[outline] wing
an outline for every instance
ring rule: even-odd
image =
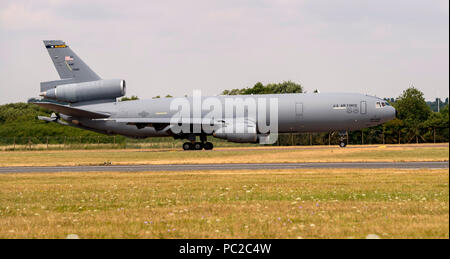
[[[179,123],[195,125],[202,125],[202,119],[197,118],[191,119],[193,118],[183,118],[175,121],[171,118],[165,117],[167,118],[159,117],[155,118],[101,118],[96,120],[113,121],[120,123],[125,123],[129,125],[136,125],[140,129],[149,126],[154,127],[158,130],[171,128],[173,126],[170,124]],[[211,121],[209,123],[211,127],[219,128],[225,125],[225,121],[221,120]]]
[[[176,121],[172,121],[172,118],[163,118],[159,117],[157,118],[114,118],[98,119],[101,120],[108,120],[117,122],[122,123],[126,123],[131,125],[138,124],[146,123],[151,124],[155,123],[168,124],[176,122],[182,123],[195,124],[201,124],[201,119],[189,119],[189,118]]]

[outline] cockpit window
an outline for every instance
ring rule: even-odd
[[[387,102],[386,102],[382,101],[384,102],[378,101],[380,102],[376,102],[376,108],[382,108],[388,106],[389,106],[391,105]]]

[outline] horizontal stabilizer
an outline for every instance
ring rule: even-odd
[[[53,118],[44,116],[38,116],[38,119],[41,120],[48,122],[56,122],[57,120],[57,118]]]
[[[52,122],[60,124],[66,126],[73,126],[68,123],[64,122],[57,118],[54,118],[42,116],[38,116],[38,119],[46,122]]]
[[[32,104],[35,104],[44,108],[57,112],[70,116],[77,117],[95,119],[107,118],[111,115],[108,114],[89,111],[64,105],[46,102],[35,102]]]

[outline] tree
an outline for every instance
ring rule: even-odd
[[[444,101],[443,102],[441,98],[436,98],[435,101],[428,101],[427,104],[433,112],[438,112],[448,104],[448,98],[444,99],[446,100]]]
[[[428,129],[432,130],[433,138],[433,142],[436,143],[436,129],[438,128],[442,128],[445,124],[444,119],[442,114],[437,112],[433,112],[425,122],[423,122],[423,126]]]
[[[293,93],[303,93],[303,87],[299,84],[295,83],[291,81],[285,81],[281,83],[272,83],[264,85],[260,82],[258,82],[251,88],[235,89],[229,90],[225,90],[221,93],[224,95],[240,95],[263,94],[270,94]]]
[[[384,125],[383,123],[384,130],[384,132],[386,135],[390,135],[394,136],[394,141],[396,138],[398,144],[401,144],[401,135],[403,131],[404,133],[404,125],[403,121],[398,118],[395,118],[395,119],[385,123]]]
[[[398,98],[395,107],[398,112],[398,118],[403,121],[408,130],[409,137],[411,137],[408,142],[409,142],[415,137],[418,144],[418,138],[421,137],[421,130],[423,127],[423,122],[427,120],[431,113],[431,111],[429,107],[424,100],[423,93],[414,87],[410,87],[403,92]]]
[[[37,138],[47,136],[99,136],[100,134],[72,127],[60,125],[55,123],[48,123],[37,119],[37,116],[45,116],[49,117],[51,115],[52,111],[43,108],[34,104],[20,103],[14,103],[12,104],[0,105],[0,144],[7,143],[15,137],[20,138],[30,137]]]
[[[441,113],[444,123],[444,127],[449,127],[449,104],[448,104],[442,109],[441,109],[440,113]]]
[[[439,110],[442,115],[442,123],[443,121],[442,127],[439,131],[439,136],[443,137],[442,138],[442,141],[448,142],[449,140],[449,104],[447,104],[443,109]],[[448,97],[447,99],[447,103],[448,103]]]
[[[123,97],[119,100],[122,101],[128,101],[135,100],[139,100],[138,96],[131,95],[133,96],[129,97]]]
[[[272,89],[271,93],[302,93],[303,91],[303,87],[299,84],[289,81],[278,84],[270,84],[266,86],[270,89]]]
[[[231,90],[225,90],[221,93],[224,95],[237,95],[242,94],[240,89],[233,89]]]

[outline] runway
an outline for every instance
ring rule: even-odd
[[[149,165],[99,165],[77,166],[45,166],[41,167],[37,166],[23,167],[0,167],[0,174],[11,173],[15,173],[72,172],[141,172],[164,171],[194,171],[217,170],[263,170],[286,169],[338,169],[342,168],[357,169],[379,169],[383,168],[390,169],[449,169],[449,161],[445,162],[357,162],[351,163],[347,162],[325,163],[276,163],[230,164],[171,164]]]

